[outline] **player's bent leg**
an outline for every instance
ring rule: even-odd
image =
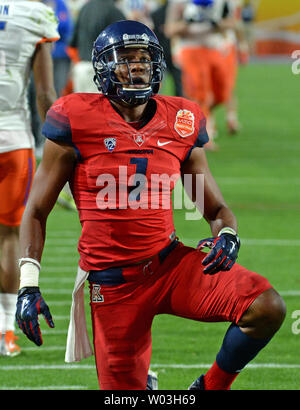
[[[270,288],[259,295],[253,302],[247,310],[242,316],[238,323],[238,325],[244,333],[253,338],[258,339],[271,338],[279,329],[285,317],[286,311],[286,307],[284,302],[280,295],[272,288]]]
[[[17,293],[18,288],[19,272],[17,263],[19,256],[19,226],[7,226],[0,223],[0,248],[1,252],[0,267],[0,292],[11,293]]]
[[[213,365],[206,374],[195,383],[197,390],[200,386],[210,390],[229,389],[232,383],[241,370],[249,363],[270,340],[280,327],[285,317],[285,305],[278,293],[274,290],[268,280],[259,274],[250,271],[236,263],[230,271],[220,272],[214,275],[204,275],[201,262],[205,254],[184,247],[179,249],[173,256],[181,256],[179,260],[175,260],[176,266],[173,272],[177,279],[173,281],[171,304],[165,313],[169,313],[201,321],[227,321],[232,323],[227,331],[219,352]]]
[[[98,288],[96,284],[91,284],[91,301],[92,317],[96,363],[100,389],[103,390],[145,390],[147,385],[147,378],[151,357],[151,325],[153,316],[144,311],[138,300],[132,301],[128,297],[123,301],[125,287],[130,293],[129,284],[118,286],[102,286],[100,291],[101,297],[93,298],[93,294]]]
[[[0,262],[0,355],[10,356],[12,357],[18,355],[22,349],[14,342],[19,338],[14,335],[15,323],[15,314],[17,297],[17,293],[19,281],[19,272],[17,264],[17,261],[19,257],[19,227],[15,226],[8,226],[0,224],[0,253],[1,257]]]
[[[202,380],[206,389],[228,389],[241,370],[267,345],[273,336],[279,329],[285,317],[286,311],[285,305],[279,294],[272,288],[270,288],[262,293],[255,299],[247,310],[242,316],[238,324],[232,323],[226,333],[221,348],[211,369],[207,372]]]
[[[15,312],[16,308],[17,292],[19,285],[19,270],[17,264],[19,257],[19,227],[30,189],[35,168],[35,159],[32,149],[21,149],[19,150],[11,151],[0,154],[0,256],[0,332],[1,336],[0,347],[0,354],[13,357],[19,354],[21,349],[15,342],[18,338],[14,335],[15,325]]]

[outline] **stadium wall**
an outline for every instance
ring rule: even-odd
[[[257,7],[256,16],[254,25],[255,45],[255,54],[259,56],[270,55],[290,55],[295,50],[300,50],[300,0],[287,0],[283,1],[277,0],[259,0]]]

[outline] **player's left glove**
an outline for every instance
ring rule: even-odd
[[[205,247],[209,247],[211,250],[205,258],[203,259],[202,264],[207,267],[202,271],[206,274],[212,275],[220,271],[227,271],[231,269],[235,262],[238,256],[238,252],[240,247],[240,241],[238,235],[234,231],[227,228],[220,231],[219,236],[205,239],[201,240],[198,244],[197,249],[202,249]]]
[[[33,287],[24,287],[19,290],[18,294],[16,310],[16,320],[20,328],[26,336],[38,346],[42,345],[43,342],[40,329],[38,318],[38,314],[43,314],[46,321],[50,328],[54,328],[54,325],[50,311],[40,292],[39,287]]]

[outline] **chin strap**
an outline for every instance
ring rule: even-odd
[[[130,106],[137,106],[146,103],[153,94],[152,88],[148,87],[143,89],[134,89],[122,87],[121,89],[117,89],[117,95],[116,100],[120,100],[124,102]]]

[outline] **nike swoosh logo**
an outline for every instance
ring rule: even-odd
[[[230,250],[231,253],[233,251],[235,247],[235,243],[232,241],[229,242],[233,245],[232,246]]]
[[[159,146],[163,146],[168,144],[172,142],[174,141],[172,141],[160,142],[158,139],[157,144]]]
[[[26,309],[29,302],[28,299],[24,299],[22,302],[21,309],[21,317],[24,313],[25,308]]]

